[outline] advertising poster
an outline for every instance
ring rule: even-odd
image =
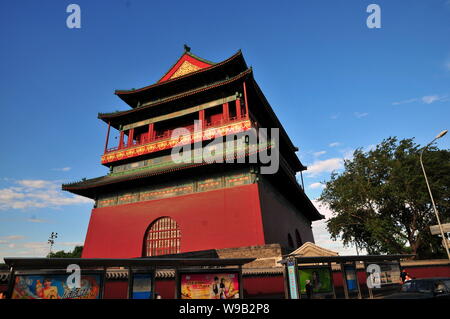
[[[358,291],[357,280],[357,274],[356,269],[354,265],[345,265],[344,267],[345,271],[347,287],[348,291],[351,292]]]
[[[290,298],[293,299],[298,299],[298,290],[297,281],[295,275],[295,266],[290,263],[288,265],[288,275],[290,294]]]
[[[386,285],[396,284],[400,284],[401,282],[400,271],[400,267],[398,263],[378,263],[381,269],[380,276],[381,286]]]
[[[135,274],[134,273],[133,278],[132,299],[151,299],[152,297],[152,274]]]
[[[53,275],[20,275],[16,276],[12,295],[12,299],[100,299],[101,283],[101,275],[81,275],[81,287],[72,289],[68,287],[66,282],[69,275]]]
[[[239,277],[238,273],[190,273],[188,274],[181,274],[181,299],[239,299]]]
[[[365,264],[367,275],[368,281],[372,281],[373,285],[372,289],[373,288],[382,288],[390,285],[401,284],[402,282],[400,275],[400,266],[398,262],[377,262],[379,263]]]
[[[304,294],[307,292],[305,287],[308,280],[312,287],[314,293],[332,293],[333,291],[331,275],[329,268],[320,268],[299,268],[299,278],[301,293]]]

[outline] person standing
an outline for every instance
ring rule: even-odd
[[[214,278],[214,281],[211,288],[212,299],[220,299],[220,286],[219,279],[216,275]]]
[[[406,270],[407,269],[403,269],[400,275],[402,282],[403,283],[404,283],[409,280],[411,279],[409,275]]]
[[[310,280],[306,280],[305,288],[307,297],[307,299],[312,299],[313,291],[313,287]]]

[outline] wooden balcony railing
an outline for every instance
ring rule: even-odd
[[[108,148],[105,153],[106,154],[119,150],[124,150],[129,148],[146,144],[151,142],[155,142],[167,140],[171,138],[172,134],[175,129],[170,129],[172,130],[167,130],[160,134],[153,137],[149,137],[143,134],[139,140],[134,140],[129,143],[125,143],[122,147],[117,146],[117,147]],[[208,122],[202,126],[202,132],[210,128],[220,127],[224,125],[230,124],[243,121],[248,119],[248,115],[244,115],[239,118],[235,117],[231,117],[228,119],[222,119],[211,122]],[[195,129],[194,125],[182,127],[188,130],[193,134]]]

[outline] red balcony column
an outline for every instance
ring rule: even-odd
[[[134,133],[134,128],[133,128],[129,130],[128,138],[127,142],[128,146],[132,146],[133,145]]]
[[[148,141],[149,141],[153,140],[154,136],[154,123],[150,123],[148,129]]]
[[[110,133],[110,122],[108,122],[108,126],[106,138],[105,145],[104,153],[106,153],[108,148],[109,137]]]
[[[239,98],[237,99],[236,100],[236,115],[237,119],[240,119],[241,117],[241,102]]]
[[[201,125],[204,127],[206,123],[205,122],[205,112],[204,110],[200,110],[199,113],[199,121],[201,121]]]
[[[245,107],[246,111],[246,116],[249,117],[249,113],[248,104],[247,97],[246,84],[244,80],[243,84],[244,96]]]
[[[124,144],[124,133],[126,133],[123,130],[120,132],[120,136],[118,149],[119,149],[123,148]]]
[[[223,114],[222,116],[223,118],[226,122],[229,121],[229,105],[228,103],[224,103],[223,106],[223,110],[222,114]]]

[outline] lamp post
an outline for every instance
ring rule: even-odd
[[[420,154],[420,163],[422,168],[426,183],[432,203],[433,207],[439,227],[443,241],[449,260],[450,260],[450,254],[448,244],[442,227],[437,209],[435,205],[434,199],[431,190],[427,177],[425,169],[423,163],[422,159],[424,151],[438,139],[442,137],[446,134],[447,134],[448,130],[443,130],[445,131],[440,132],[430,143],[423,148]]]
[[[58,233],[52,232],[50,236],[49,235],[48,243],[50,247],[49,249],[49,253],[48,257],[50,258],[50,257],[52,253],[52,249],[55,242],[55,240],[58,236]]]

